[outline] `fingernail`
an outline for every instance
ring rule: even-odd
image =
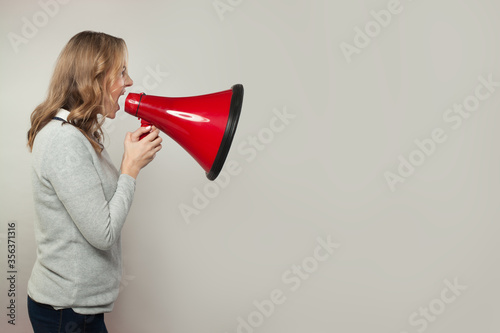
[[[147,126],[146,128],[148,131],[151,130],[151,126]]]

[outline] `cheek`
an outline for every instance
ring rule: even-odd
[[[112,95],[114,96],[121,93],[121,89],[122,89],[124,85],[124,81],[123,78],[120,78],[114,83],[111,89],[112,91]]]
[[[122,88],[125,84],[125,77],[121,77],[118,81],[119,87]]]
[[[115,101],[120,95],[122,90],[122,88],[120,86],[115,86],[115,87],[112,92],[111,95]]]

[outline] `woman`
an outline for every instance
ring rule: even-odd
[[[106,332],[103,313],[111,311],[118,294],[121,275],[121,257],[120,234],[133,199],[136,179],[141,169],[154,159],[155,155],[161,148],[162,141],[156,128],[140,128],[126,135],[120,172],[114,167],[102,143],[103,133],[101,128],[106,117],[113,119],[119,108],[118,99],[133,82],[127,71],[128,48],[123,40],[103,33],[85,31],[74,36],[61,52],[56,65],[46,100],[35,109],[31,116],[31,127],[28,133],[28,145],[32,152],[33,164],[33,191],[37,220],[35,224],[35,235],[37,243],[37,256],[28,285],[28,309],[31,322],[35,332]],[[139,140],[140,135],[149,133],[144,139]]]

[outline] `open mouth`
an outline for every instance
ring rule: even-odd
[[[126,91],[124,89],[119,96],[117,102],[117,111],[120,110],[122,102],[123,104],[124,102],[124,100],[120,97],[124,95],[125,95]]]

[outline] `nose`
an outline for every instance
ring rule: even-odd
[[[125,86],[128,87],[133,85],[133,80],[131,79],[129,75],[127,75],[127,78],[125,82]]]

